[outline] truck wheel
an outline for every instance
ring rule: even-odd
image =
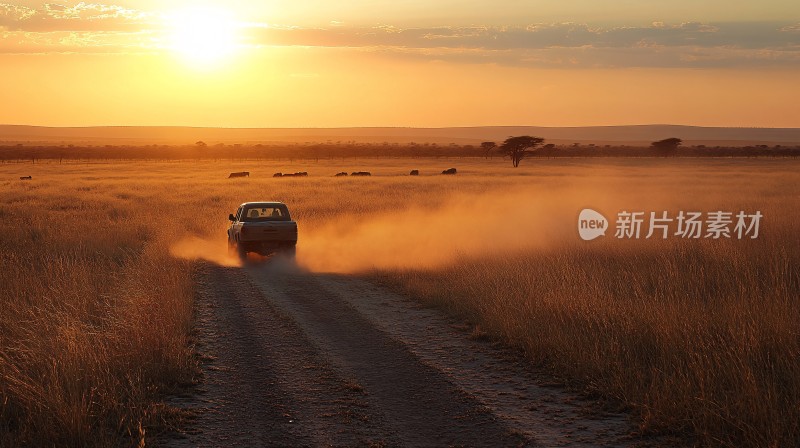
[[[296,257],[296,246],[291,246],[293,247],[287,248],[284,252],[284,256],[291,261],[294,261]]]
[[[236,247],[236,251],[238,256],[242,262],[246,262],[247,260],[247,251],[243,246],[242,244],[238,244]]]

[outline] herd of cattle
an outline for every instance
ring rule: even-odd
[[[278,172],[272,175],[275,177],[302,177],[309,176],[307,172],[284,173]],[[245,172],[233,172],[229,174],[228,178],[236,178],[249,177],[251,172],[243,171]],[[361,171],[349,173],[349,176],[371,176],[371,172]],[[457,173],[456,168],[451,168],[440,172],[444,175],[453,175]],[[416,169],[410,171],[409,175],[413,176],[417,176],[421,173]],[[340,172],[333,175],[336,177],[348,176],[348,172]],[[32,176],[21,176],[19,180],[32,180]]]
[[[335,174],[334,177],[355,176],[371,176],[371,172],[361,171],[353,172],[349,174],[343,171]],[[278,172],[271,177],[304,177],[309,176],[307,172],[284,173]],[[227,178],[231,178],[249,177],[251,172],[233,172]],[[457,174],[456,168],[452,168],[441,171],[441,174],[446,175],[453,175]],[[415,169],[410,171],[409,175],[414,176],[420,176],[420,171]]]
[[[274,174],[273,173],[273,177],[301,177],[308,176],[308,173],[306,172],[284,173],[279,172]]]
[[[278,172],[271,177],[302,177],[309,176],[307,172],[284,173]],[[228,178],[236,178],[249,177],[251,173],[246,171],[244,172],[233,172],[229,174]],[[371,176],[371,172],[361,171],[349,173],[349,176]],[[457,173],[456,168],[451,168],[440,172],[444,175],[453,175]],[[410,171],[409,175],[413,176],[417,176],[421,173],[416,169]],[[348,176],[348,172],[340,172],[333,175],[336,177]],[[32,180],[32,176],[21,176],[19,180]]]

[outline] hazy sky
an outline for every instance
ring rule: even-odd
[[[800,127],[800,5],[796,0],[744,1],[630,0],[527,1],[519,0],[469,1],[341,1],[229,0],[224,2],[156,1],[147,0],[100,3],[0,2],[0,123],[51,125],[179,125],[257,127],[540,125],[560,126],[661,123],[732,126]]]

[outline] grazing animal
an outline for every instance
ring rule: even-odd
[[[359,172],[355,172],[351,173],[351,176],[371,176],[371,174],[370,172],[360,171]]]
[[[278,173],[274,173],[272,177],[281,177],[284,175],[280,172],[276,172]]]
[[[413,176],[418,176],[419,174],[419,170],[418,170],[414,169],[416,170],[411,170],[410,175]]]
[[[245,177],[249,177],[250,173],[248,172],[233,172],[232,174],[231,172],[228,178],[234,178]]]
[[[347,172],[340,172],[336,174],[335,173],[335,177],[349,176]]]
[[[297,177],[308,176],[308,172],[297,172],[293,173],[286,173],[279,176],[280,173],[275,173],[277,174],[273,177]]]
[[[18,179],[22,180],[32,180],[32,176],[28,175],[30,176],[23,176]]]
[[[456,168],[452,168],[442,171],[442,174],[449,175],[455,175],[457,172]]]

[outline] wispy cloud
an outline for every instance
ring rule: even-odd
[[[800,33],[800,23],[789,25],[788,25],[782,28],[781,27],[781,31],[789,33]]]
[[[0,53],[109,53],[150,52],[154,51],[159,25],[157,14],[113,5],[80,2],[73,6],[54,4],[46,4],[39,8],[0,3]]]
[[[254,42],[279,45],[328,46],[394,46],[408,48],[428,48],[437,47],[490,49],[494,50],[593,47],[632,47],[644,44],[671,46],[696,46],[703,47],[734,46],[744,48],[763,48],[781,46],[795,46],[799,44],[797,37],[782,31],[788,29],[783,25],[772,23],[750,23],[704,24],[691,22],[675,25],[658,23],[645,27],[621,27],[605,28],[573,23],[537,24],[524,27],[453,27],[399,29],[392,27],[384,27],[345,29],[323,29],[269,26],[253,30],[250,34]]]
[[[136,31],[152,22],[154,14],[114,5],[87,3],[82,2],[72,6],[67,6],[55,4],[46,4],[41,8],[36,9],[23,6],[8,4],[0,4],[0,28],[4,28],[8,31],[46,32],[59,31],[92,31],[123,32]]]
[[[544,23],[510,27],[495,26],[404,28],[387,25],[371,27],[352,27],[340,22],[332,22],[326,28],[309,28],[245,22],[240,29],[243,44],[250,47],[273,46],[335,47],[359,51],[394,55],[398,57],[443,60],[452,62],[547,67],[706,67],[732,66],[800,65],[800,24],[768,22],[704,23],[692,22],[673,24],[656,22],[648,26],[604,27],[581,23]],[[162,51],[165,27],[164,19],[155,13],[112,5],[81,2],[74,6],[47,4],[37,9],[0,3],[0,52],[99,52]]]
[[[153,32],[123,32],[50,31],[46,32],[4,31],[0,30],[0,54],[34,54],[57,53],[84,53],[88,54],[107,53],[152,53],[156,51],[153,46]]]
[[[786,24],[766,23],[739,23],[709,24],[689,22],[680,24],[655,23],[645,27],[599,27],[575,23],[535,24],[525,27],[448,27],[400,29],[388,26],[369,28],[340,28],[330,29],[269,26],[251,29],[248,36],[252,45],[343,47],[414,57],[466,63],[494,63],[503,65],[593,67],[681,67],[783,65],[800,63],[800,40]]]

